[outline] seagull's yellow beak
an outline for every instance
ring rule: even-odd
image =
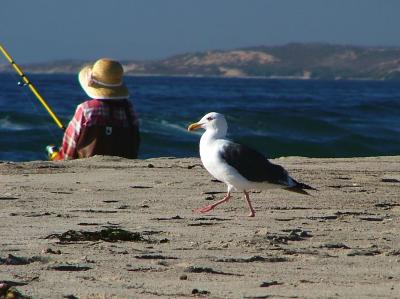
[[[202,124],[200,123],[192,123],[194,124],[190,124],[188,127],[188,131],[193,131],[198,129],[201,128]]]

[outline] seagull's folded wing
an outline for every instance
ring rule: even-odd
[[[289,177],[287,171],[281,166],[269,162],[267,158],[258,152],[248,147],[241,144],[229,141],[222,147],[219,153],[222,159],[226,161],[229,165],[233,167],[244,177],[248,180],[254,182],[267,182],[273,184],[288,185]]]

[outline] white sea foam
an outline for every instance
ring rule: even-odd
[[[173,129],[180,132],[185,132],[185,133],[187,132],[187,128],[181,126],[175,123],[172,123],[165,120],[162,120],[161,122],[162,126],[167,127],[165,128]]]
[[[187,126],[183,126],[163,120],[162,122],[161,120],[161,124],[165,127],[169,129],[172,129],[182,133],[188,134],[193,134],[201,136],[202,135],[204,131],[202,130],[193,131],[189,133],[187,129]]]
[[[9,131],[20,131],[29,129],[29,127],[25,125],[14,123],[11,121],[10,121],[8,117],[7,117],[0,119],[0,130]]]
[[[182,133],[188,133],[187,129],[188,128],[179,124],[173,123],[166,120],[155,121],[153,120],[147,120],[148,124],[150,124],[150,127],[156,127],[160,128],[156,131],[165,131],[167,132],[172,130],[175,131]],[[147,131],[150,133],[153,132],[154,129],[153,128]],[[202,132],[191,132],[193,133],[201,135]],[[146,132],[145,128],[141,128],[142,133],[143,132]]]

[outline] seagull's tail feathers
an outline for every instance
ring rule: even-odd
[[[312,196],[306,191],[303,189],[309,190],[313,190],[318,191],[318,190],[306,184],[302,183],[300,183],[292,179],[295,184],[295,185],[285,188],[285,190],[301,194],[306,195]]]

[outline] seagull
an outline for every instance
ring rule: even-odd
[[[193,131],[201,128],[205,130],[200,140],[200,155],[202,163],[205,168],[213,177],[227,185],[227,192],[224,198],[214,203],[198,209],[194,210],[196,212],[205,213],[210,211],[219,205],[226,202],[232,197],[231,192],[235,190],[244,193],[245,199],[250,211],[248,217],[255,217],[255,211],[250,201],[248,189],[265,190],[273,188],[282,188],[286,190],[306,195],[311,195],[303,189],[316,190],[316,189],[306,184],[301,183],[292,178],[282,166],[271,163],[265,156],[253,149],[241,144],[226,139],[228,126],[225,118],[221,113],[211,112],[203,116],[199,121],[188,126],[188,131]]]

